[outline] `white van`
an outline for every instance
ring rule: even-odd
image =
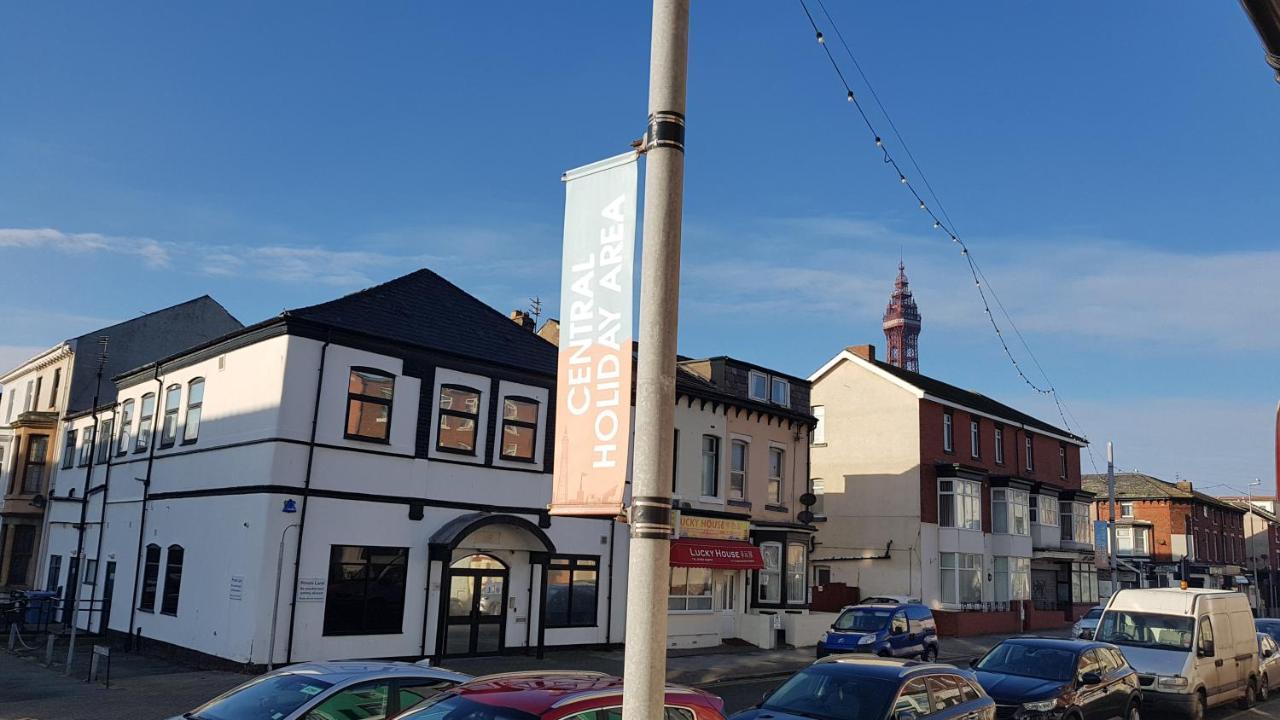
[[[1235,699],[1243,707],[1253,706],[1258,697],[1259,665],[1255,625],[1247,598],[1242,593],[1214,590],[1165,588],[1161,589],[1125,589],[1113,595],[1102,616],[1094,639],[1120,646],[1130,664],[1139,674],[1144,712],[1168,710],[1196,720],[1203,718],[1207,709]]]

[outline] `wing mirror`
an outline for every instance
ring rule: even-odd
[[[968,666],[971,668],[976,669],[981,659],[977,657],[972,657],[968,662]]]
[[[1274,654],[1272,650],[1270,649],[1265,649],[1263,652],[1263,656],[1269,658]]]
[[[1087,672],[1082,675],[1080,679],[1083,686],[1097,685],[1102,683],[1102,678],[1100,674],[1096,672]]]
[[[1198,657],[1204,658],[1213,657],[1215,654],[1215,644],[1211,641],[1206,642],[1202,642],[1197,650]]]

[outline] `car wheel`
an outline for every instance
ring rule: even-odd
[[[1269,699],[1269,678],[1267,674],[1263,673],[1260,678],[1259,685],[1258,700],[1261,702]]]
[[[881,650],[876,654],[880,657],[885,658],[891,657],[891,651],[887,650]]]
[[[1191,709],[1190,720],[1204,720],[1207,712],[1207,703],[1204,690],[1197,691],[1195,700]]]
[[[1141,720],[1140,715],[1140,709],[1139,702],[1132,701],[1127,712],[1125,720]]]
[[[937,658],[937,650],[935,646],[927,645],[921,654],[920,659],[924,662],[934,662]]]
[[[1244,695],[1237,701],[1237,707],[1241,709],[1247,709],[1252,707],[1257,703],[1258,685],[1256,676],[1248,681]]]

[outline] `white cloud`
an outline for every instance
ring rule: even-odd
[[[46,248],[69,254],[86,254],[102,252],[139,256],[151,268],[169,267],[170,253],[167,246],[150,238],[110,236],[97,233],[69,233],[50,228],[0,228],[0,248]]]

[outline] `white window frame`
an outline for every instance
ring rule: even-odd
[[[981,457],[980,439],[980,421],[974,417],[970,422],[970,433],[971,457],[976,459]]]
[[[785,499],[786,455],[786,448],[772,443],[768,450],[768,480],[766,488],[768,504],[782,505]],[[778,475],[774,475],[774,465],[773,460],[775,453],[779,456],[778,469]],[[776,492],[773,491],[776,486]]]
[[[774,376],[771,376],[769,384],[770,394],[770,401],[775,404],[782,406],[790,406],[790,384],[788,380]]]
[[[749,458],[750,452],[750,440],[742,437],[733,436],[730,442],[729,485],[729,499],[745,500],[750,462]],[[742,457],[743,462],[741,470],[734,470],[734,451],[737,446],[743,446]],[[740,487],[736,487],[740,483]]]
[[[1024,438],[1025,456],[1025,470],[1029,472],[1034,472],[1034,449],[1033,436],[1029,433],[1027,433]]]
[[[749,370],[748,395],[750,399],[762,402],[768,402],[771,389],[769,378],[767,374],[757,370]],[[761,395],[756,392],[756,380],[759,379],[764,383],[764,391]]]
[[[993,488],[991,492],[992,512],[992,533],[1024,536],[1029,535],[1029,495],[1027,491],[1014,488]]]
[[[1007,556],[998,556],[993,559],[994,601],[999,602],[1030,600],[1030,558]]]
[[[1046,495],[1039,495],[1037,503],[1038,507],[1037,514],[1039,524],[1044,526],[1055,527],[1059,527],[1059,502],[1057,497]]]
[[[956,606],[981,602],[983,581],[982,570],[983,555],[951,552],[940,553],[940,578],[942,602],[947,605]],[[960,591],[962,574],[966,576],[973,576],[963,586],[970,591],[973,586],[973,579],[977,580],[976,586],[979,594],[975,597],[971,596],[961,597]]]
[[[825,480],[821,478],[813,478],[811,481],[811,491],[815,497],[815,502],[811,510],[815,520],[822,519],[826,519],[825,506]]]
[[[1120,510],[1120,517],[1129,519],[1134,518],[1134,504],[1132,501],[1118,502]]]
[[[772,605],[782,605],[784,550],[782,542],[764,542],[759,545],[764,561],[764,568],[757,572],[757,603]]]
[[[798,604],[804,604],[807,596],[807,547],[800,543],[788,543],[786,547],[786,554],[784,558],[786,584],[785,589],[785,603],[793,605]],[[795,561],[798,554],[798,563]]]
[[[1144,526],[1122,526],[1116,528],[1116,534],[1117,554],[1131,556],[1146,556],[1149,552],[1149,529]]]
[[[811,441],[811,445],[818,446],[826,445],[825,430],[825,405],[816,405],[811,407],[811,414],[815,417],[817,421],[813,430]]]
[[[954,421],[952,413],[948,412],[944,412],[943,423],[943,446],[944,452],[950,453],[954,452],[954,428],[953,430]]]
[[[996,463],[1002,465],[1005,463],[1004,445],[1004,426],[995,426],[993,431],[994,451],[994,459]]]
[[[981,532],[981,482],[953,478],[943,478],[938,480],[939,510],[939,526]],[[952,508],[952,524],[943,524],[942,506],[948,502]]]

